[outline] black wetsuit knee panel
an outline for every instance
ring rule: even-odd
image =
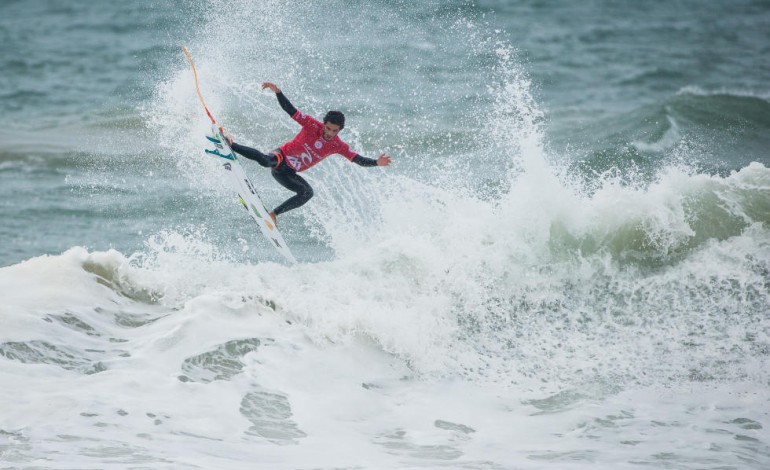
[[[284,159],[278,166],[273,168],[271,173],[278,183],[296,194],[274,209],[275,214],[280,214],[299,207],[308,202],[314,196],[314,191],[307,181],[299,175],[293,168],[289,167]]]

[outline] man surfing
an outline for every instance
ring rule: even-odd
[[[348,145],[339,138],[338,134],[345,126],[345,115],[338,111],[328,111],[322,122],[297,110],[276,85],[270,82],[262,83],[262,90],[267,88],[274,92],[282,109],[303,127],[300,132],[291,140],[269,154],[264,154],[258,150],[235,143],[230,135],[225,136],[233,151],[266,167],[271,167],[271,174],[281,185],[296,194],[272,210],[269,214],[275,223],[277,215],[299,207],[308,202],[314,194],[311,185],[297,173],[307,170],[332,154],[339,154],[352,162],[364,167],[387,166],[391,163],[391,156],[382,153],[377,159],[364,157],[352,151]]]

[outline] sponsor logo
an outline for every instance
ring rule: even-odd
[[[302,164],[296,157],[292,156],[287,156],[287,158],[289,162],[292,167],[298,170],[300,170],[302,166]]]
[[[256,193],[252,185],[248,179],[244,179],[248,187],[248,188],[252,194],[256,194]]]
[[[225,170],[230,171],[232,170],[232,165],[229,163],[225,163],[223,166]]]
[[[323,143],[320,139],[316,141],[314,145],[317,150],[320,150],[322,148],[323,144]]]

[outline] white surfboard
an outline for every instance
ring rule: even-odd
[[[206,135],[208,143],[213,149],[206,148],[205,153],[218,157],[221,163],[221,167],[228,177],[229,183],[238,194],[241,202],[258,225],[262,233],[267,239],[290,263],[297,263],[295,259],[269,214],[254,186],[246,176],[242,167],[236,155],[229,146],[220,129],[216,124],[212,124],[212,135]]]

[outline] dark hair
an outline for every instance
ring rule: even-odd
[[[345,117],[343,113],[339,111],[329,111],[324,117],[323,122],[325,123],[329,122],[333,124],[338,125],[340,129],[344,128],[345,124]]]

